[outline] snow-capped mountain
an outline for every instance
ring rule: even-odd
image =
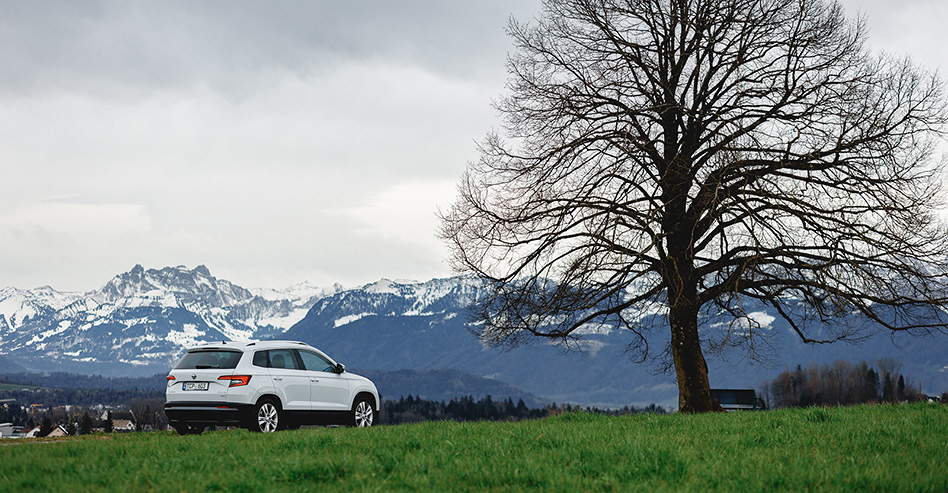
[[[149,306],[194,306],[198,308],[226,308],[234,306],[253,297],[250,291],[224,280],[219,280],[211,275],[208,269],[202,265],[190,271],[183,266],[158,270],[150,269],[146,271],[141,265],[137,265],[128,272],[116,276],[91,296],[96,302],[128,307]]]
[[[316,301],[341,289],[338,285],[324,290],[307,284],[292,286],[284,290],[249,290],[213,276],[203,264],[191,270],[183,266],[147,270],[138,264],[129,271],[116,276],[99,289],[88,293],[62,293],[47,287],[28,291],[9,288],[0,291],[0,353],[14,358],[39,371],[52,369],[117,374],[165,371],[180,354],[183,348],[199,341],[261,339],[278,335],[303,318]]]
[[[344,326],[366,317],[380,316],[389,317],[411,317],[444,316],[454,317],[464,312],[477,295],[477,286],[474,280],[466,278],[452,278],[448,279],[436,279],[423,283],[408,281],[392,281],[385,279],[354,289],[339,292],[334,296],[324,297],[315,304],[306,317],[312,325],[338,327]],[[287,332],[287,336],[292,337],[294,332]]]
[[[0,289],[0,336],[10,332],[32,321],[49,315],[80,299],[82,295],[78,293],[59,292],[48,286],[25,291],[10,287]]]

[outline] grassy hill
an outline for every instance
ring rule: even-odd
[[[692,491],[821,490],[944,491],[948,486],[948,406],[933,404],[866,406],[833,409],[817,408],[719,415],[638,415],[611,417],[587,414],[568,414],[544,420],[512,423],[467,423],[437,422],[366,429],[330,428],[307,429],[263,435],[236,430],[181,437],[165,432],[76,438],[44,443],[0,441],[0,476],[0,490],[31,491],[113,490],[196,491],[426,490],[448,491],[519,490],[528,489],[569,491],[592,490]]]
[[[40,387],[20,384],[0,383],[0,391],[20,390],[25,389],[36,389]]]

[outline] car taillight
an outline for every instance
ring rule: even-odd
[[[229,380],[230,382],[229,387],[241,386],[246,385],[249,383],[251,376],[249,375],[233,375],[229,376],[222,376],[217,379],[220,380]]]
[[[166,380],[169,381],[176,380],[176,378],[174,376],[170,375],[166,377]]]

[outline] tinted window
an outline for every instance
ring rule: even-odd
[[[268,351],[258,351],[254,353],[252,363],[254,366],[263,367],[268,367],[269,365]]]
[[[181,360],[175,367],[177,369],[232,369],[236,367],[243,353],[239,351],[224,350],[218,349],[200,349],[187,352]]]
[[[300,350],[299,354],[306,370],[329,372],[334,372],[334,365],[320,355],[312,352]]]
[[[295,369],[300,369],[292,349],[277,349],[268,351],[269,355],[270,368]]]

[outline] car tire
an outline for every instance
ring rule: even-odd
[[[268,433],[283,429],[285,424],[282,410],[278,404],[273,399],[262,399],[255,406],[249,428],[251,431]]]
[[[357,427],[370,427],[375,423],[376,413],[369,399],[365,397],[360,397],[355,401],[351,411],[351,413],[349,425]]]

